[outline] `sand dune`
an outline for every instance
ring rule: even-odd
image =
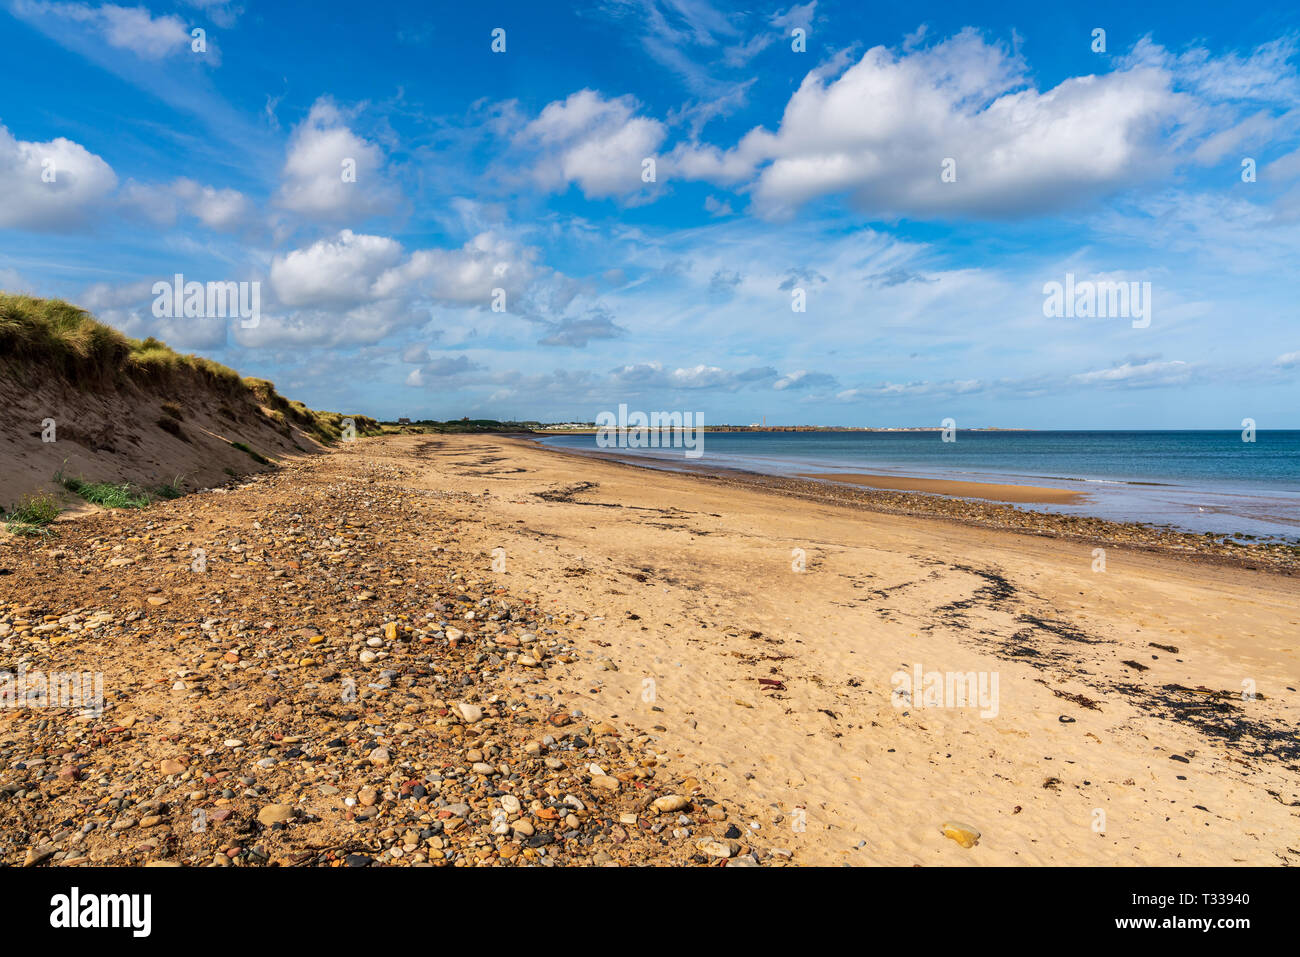
[[[232,478],[273,468],[272,462],[321,451],[340,436],[341,414],[316,412],[280,396],[269,381],[241,378],[236,372],[209,360],[178,354],[160,342],[131,340],[69,303],[0,293],[0,404],[7,410],[0,422],[0,508],[10,508],[29,494],[55,494],[70,516],[90,507],[59,484],[56,475],[93,483],[129,484],[144,491],[169,484],[183,491],[223,484]],[[353,423],[360,434],[378,428],[374,421],[357,415]]]

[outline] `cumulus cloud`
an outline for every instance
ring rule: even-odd
[[[870,398],[875,399],[897,397],[948,397],[973,394],[984,390],[986,384],[977,379],[966,379],[935,382],[923,380],[903,383],[891,382],[883,382],[873,386],[861,386],[837,392],[836,398],[846,402]]]
[[[537,250],[493,234],[480,234],[456,249],[429,248],[407,252],[399,242],[389,237],[342,230],[336,235],[273,257],[269,268],[270,310],[260,330],[241,337],[264,344],[282,339],[293,343],[359,341],[372,342],[398,328],[427,322],[431,306],[487,311],[494,303],[494,290],[505,290],[505,311],[524,316],[538,280],[553,274],[536,265]],[[603,335],[600,327],[587,329],[588,339]],[[422,362],[417,351],[411,351],[403,361]]]
[[[401,194],[385,175],[383,153],[379,146],[359,136],[347,124],[347,117],[329,98],[322,98],[313,105],[308,116],[292,133],[275,203],[280,207],[313,219],[333,222],[392,212],[400,206]]]
[[[757,386],[777,378],[778,372],[770,367],[755,367],[740,371],[728,370],[718,366],[702,364],[688,367],[667,368],[657,361],[626,365],[612,370],[609,377],[611,386],[635,390],[673,389],[712,390],[731,392],[741,388]]]
[[[21,228],[39,230],[57,230],[77,225],[87,220],[117,186],[117,177],[108,163],[79,144],[61,137],[45,142],[30,142],[16,139],[5,126],[0,125],[0,182],[5,183],[3,199],[0,203],[0,228]]]
[[[287,306],[353,305],[378,298],[375,287],[378,280],[386,272],[399,264],[403,255],[401,244],[388,237],[357,234],[344,229],[333,239],[323,239],[308,247],[274,258],[270,272],[270,280],[278,301]]]
[[[537,183],[547,190],[561,191],[576,183],[587,198],[630,197],[652,191],[655,184],[642,182],[643,160],[654,157],[666,134],[666,127],[660,121],[637,115],[638,103],[630,95],[607,100],[598,92],[585,88],[563,100],[551,103],[515,137],[517,146],[536,150],[540,154],[532,171]]]
[[[523,292],[539,274],[536,250],[490,232],[477,235],[457,249],[429,249],[416,251],[405,261],[385,271],[375,282],[375,294],[390,295],[415,287],[431,298],[443,303],[467,305],[491,305],[494,289],[504,290],[506,310],[513,310]]]
[[[750,185],[755,209],[764,217],[786,218],[807,201],[829,194],[847,195],[860,210],[887,216],[1020,215],[1062,208],[1165,171],[1172,162],[1163,149],[1162,133],[1185,119],[1192,103],[1174,89],[1171,71],[1144,61],[1104,75],[1073,77],[1042,93],[1031,86],[1026,66],[1018,55],[968,29],[937,44],[900,55],[878,45],[838,75],[827,69],[810,71],[789,101],[777,131],[755,128],[730,150],[687,143],[672,150],[666,163],[671,173],[687,178]],[[955,163],[956,181],[944,182],[939,174],[945,159]]]
[[[985,379],[953,379],[938,381],[881,382],[873,385],[864,385],[840,391],[835,397],[843,402],[888,399],[950,398],[980,394],[992,394],[1023,399],[1083,390],[1141,389],[1173,385],[1185,385],[1191,381],[1197,370],[1193,364],[1180,360],[1162,360],[1152,357],[1134,357],[1104,368],[1074,374],[1048,373],[1029,376]]]
[[[202,185],[188,178],[179,178],[168,184],[143,184],[130,181],[124,186],[120,197],[122,204],[127,210],[137,212],[153,222],[169,226],[175,224],[182,214],[193,217],[209,228],[221,232],[235,231],[247,225],[253,218],[254,210],[251,201],[239,191]]]

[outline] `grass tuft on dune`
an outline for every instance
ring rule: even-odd
[[[65,301],[0,292],[0,357],[61,372],[72,384],[89,389],[105,386],[125,379],[142,386],[165,387],[198,377],[219,393],[249,398],[267,410],[264,414],[287,434],[293,424],[325,444],[333,444],[343,437],[347,415],[318,411],[281,396],[269,380],[241,377],[237,371],[202,356],[179,353],[153,337],[137,341],[96,320],[89,312]],[[352,415],[357,436],[380,434],[379,422],[367,416]],[[180,438],[178,426],[159,424]]]

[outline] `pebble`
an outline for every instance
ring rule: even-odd
[[[447,492],[413,488],[401,460],[345,453],[315,457],[210,494],[194,495],[140,512],[106,513],[61,524],[59,565],[40,551],[6,554],[6,587],[0,590],[0,641],[45,671],[61,656],[104,663],[117,688],[100,717],[53,712],[10,724],[0,742],[0,808],[22,808],[23,829],[0,827],[0,867],[24,864],[144,866],[537,866],[674,864],[752,866],[738,844],[697,831],[704,818],[727,828],[725,812],[704,802],[701,783],[682,777],[634,718],[581,708],[541,670],[549,662],[595,661],[600,654],[573,618],[536,594],[509,593],[498,575],[483,582],[459,560],[454,542],[470,539],[474,506]],[[211,590],[178,588],[176,577],[196,547],[208,550]],[[126,559],[106,589],[101,552],[117,545]],[[139,605],[152,587],[170,600],[165,616]],[[368,591],[363,582],[418,582]],[[416,530],[438,537],[441,552],[430,549]],[[467,516],[452,514],[441,499],[452,498]],[[688,814],[694,793],[704,806]]]
[[[459,702],[456,706],[457,710],[465,722],[472,724],[481,721],[483,717],[483,711],[479,706],[464,702]]]
[[[670,813],[678,811],[688,807],[690,803],[688,799],[679,795],[668,795],[657,798],[653,802],[653,806],[658,813]]]
[[[961,846],[968,849],[976,845],[981,835],[979,831],[968,825],[950,821],[941,825],[941,833],[946,837],[956,842]]]
[[[263,825],[268,827],[278,823],[285,823],[293,818],[293,809],[291,805],[285,804],[271,804],[262,808],[257,815],[257,820]]]

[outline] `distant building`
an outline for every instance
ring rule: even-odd
[[[397,420],[398,425],[409,425],[412,421],[406,417],[402,417]]]

